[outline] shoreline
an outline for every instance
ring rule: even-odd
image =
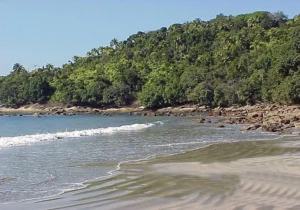
[[[142,116],[185,116],[187,115],[194,116],[198,113],[209,112],[211,109],[204,106],[192,105],[185,105],[173,107],[168,107],[157,109],[148,109],[144,107],[134,107],[130,106],[115,108],[96,108],[81,106],[54,105],[52,104],[33,104],[29,105],[22,106],[18,108],[10,108],[0,107],[0,116],[7,115],[12,115],[25,114],[32,115],[36,114],[41,115],[70,115],[81,114],[104,115],[113,115],[124,114]]]
[[[262,208],[267,204],[275,209],[282,209],[287,205],[291,208],[300,205],[296,199],[300,194],[300,187],[294,184],[300,182],[300,176],[298,168],[300,168],[300,145],[296,146],[292,143],[299,141],[299,137],[289,138],[283,139],[230,142],[213,144],[197,149],[171,155],[146,159],[127,161],[120,164],[120,169],[116,168],[115,173],[111,175],[86,182],[86,187],[51,197],[0,205],[13,210],[23,209],[27,207],[31,209],[67,209],[71,208],[86,209],[146,209],[173,208],[177,206],[198,210],[200,206],[205,209],[233,209],[243,205],[251,209]],[[262,200],[257,200],[258,196],[263,196]],[[105,195],[107,191],[112,193]],[[212,200],[207,203],[207,199]]]
[[[143,107],[125,107],[101,109],[97,108],[74,106],[68,106],[48,104],[35,104],[23,106],[17,109],[11,108],[0,108],[0,116],[16,116],[31,115],[36,117],[45,116],[62,115],[66,116],[81,115],[101,115],[106,116],[123,115],[142,116],[146,117],[153,116],[187,117],[198,117],[198,123],[215,124],[221,128],[225,126],[222,124],[231,124],[246,125],[240,129],[243,131],[256,130],[259,129],[266,132],[275,132],[287,134],[292,134],[294,131],[300,135],[300,105],[289,105],[291,106],[274,104],[259,104],[251,106],[235,106],[224,108],[219,107],[213,108],[197,105],[186,105],[156,109],[157,110],[146,109]]]

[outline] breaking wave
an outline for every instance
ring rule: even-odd
[[[53,140],[62,139],[73,138],[77,138],[81,137],[98,135],[103,134],[111,134],[119,132],[132,131],[136,131],[152,127],[158,124],[163,124],[162,122],[158,121],[158,122],[142,124],[123,125],[118,127],[111,127],[103,128],[89,129],[81,130],[69,131],[53,133],[37,134],[31,135],[27,135],[12,137],[0,137],[0,148],[3,147],[16,146],[30,144],[37,142]]]

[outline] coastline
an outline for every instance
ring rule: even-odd
[[[243,206],[250,209],[265,208],[272,206],[273,209],[281,209],[285,206],[296,209],[300,204],[296,201],[300,196],[300,189],[293,187],[300,182],[297,168],[300,164],[300,149],[297,143],[299,137],[281,137],[285,140],[222,143],[214,144],[203,148],[165,157],[160,157],[144,161],[134,161],[122,164],[116,174],[110,177],[89,182],[86,188],[72,191],[53,197],[6,205],[2,208],[15,209],[22,209],[27,206],[31,209],[87,209],[134,209],[155,209],[163,208],[175,209],[177,205],[183,208],[196,209],[200,207],[204,209],[234,209]],[[244,124],[248,127],[261,123],[267,122],[275,116],[279,119],[280,124],[287,117],[291,116],[294,118],[289,123],[297,123],[298,107],[287,106],[283,108],[275,105],[264,105],[264,109],[253,106],[241,107],[219,108],[203,111],[193,107],[173,107],[156,110],[155,115],[141,115],[145,116],[161,116],[156,113],[177,114],[171,116],[192,116],[200,123],[213,124],[217,127],[224,124],[226,128],[230,124]],[[110,109],[112,115],[118,114],[135,115],[131,111],[147,113],[151,111],[140,108],[120,109]],[[261,202],[251,203],[258,199],[257,192],[261,195],[266,193]],[[292,145],[285,142],[292,138],[296,138]],[[293,126],[290,131],[295,134],[297,128]],[[72,106],[64,110],[76,110]],[[270,180],[261,180],[266,176]],[[90,114],[84,111],[79,114]],[[257,114],[259,108],[262,114]],[[182,108],[186,112],[179,112]],[[102,112],[94,112],[100,115]],[[249,179],[249,174],[245,173],[251,171]],[[175,189],[176,183],[180,183]],[[277,198],[279,203],[274,202]],[[261,126],[255,129],[262,129]],[[281,132],[285,134],[289,132]]]
[[[300,135],[300,105],[289,105],[291,106],[275,104],[261,104],[250,106],[235,106],[224,108],[221,107],[211,108],[205,106],[195,105],[186,105],[156,109],[147,109],[143,107],[138,107],[134,106],[115,108],[97,108],[74,106],[51,104],[33,104],[20,107],[21,108],[0,108],[0,116],[14,116],[31,115],[37,117],[43,116],[62,115],[69,116],[81,114],[90,115],[101,115],[105,116],[122,115],[145,116],[159,116],[182,117],[197,117],[199,123],[213,123],[220,127],[224,127],[224,124],[233,124],[246,125],[240,130],[245,131],[261,129],[262,131],[269,132],[276,132],[286,134],[295,134],[295,132]]]
[[[195,113],[199,113],[206,112],[210,111],[211,109],[204,106],[192,105],[186,105],[174,107],[169,107],[157,109],[148,109],[144,107],[130,106],[115,108],[96,108],[81,106],[74,106],[51,104],[30,104],[32,105],[27,105],[16,108],[12,108],[0,107],[0,116],[7,115],[12,115],[25,114],[32,115],[36,114],[41,115],[66,115],[83,114],[106,115],[111,115],[124,114],[144,116],[187,116],[185,115],[195,116]]]

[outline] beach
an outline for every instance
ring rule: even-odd
[[[0,70],[0,210],[192,210],[300,210],[300,16],[297,12],[297,2],[269,1],[139,1],[131,2],[117,1],[19,1],[4,1],[0,3],[3,17],[2,59]]]
[[[178,154],[144,160],[125,162],[119,165],[114,174],[108,177],[86,183],[87,187],[83,189],[74,190],[56,197],[17,204],[8,205],[9,209],[56,209],[150,209],[225,209],[244,210],[257,209],[261,210],[278,209],[300,209],[300,150],[298,137],[285,137],[279,140],[267,141],[258,141],[222,143],[212,145],[199,149]]]

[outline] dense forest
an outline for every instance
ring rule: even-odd
[[[49,64],[29,72],[19,63],[15,64],[10,74],[0,78],[0,103],[9,106],[18,106],[31,103],[46,103],[50,101],[73,105],[99,107],[125,106],[137,101],[139,105],[154,108],[173,105],[192,103],[213,106],[228,106],[234,104],[253,104],[259,102],[276,102],[284,104],[300,104],[300,15],[290,19],[281,12],[272,13],[268,12],[254,12],[254,13],[235,16],[226,16],[222,14],[209,21],[203,21],[199,19],[181,24],[175,24],[155,31],[139,32],[130,36],[127,40],[121,41],[113,38],[109,46],[94,48],[83,57],[74,56],[72,60],[60,67],[55,67]]]

